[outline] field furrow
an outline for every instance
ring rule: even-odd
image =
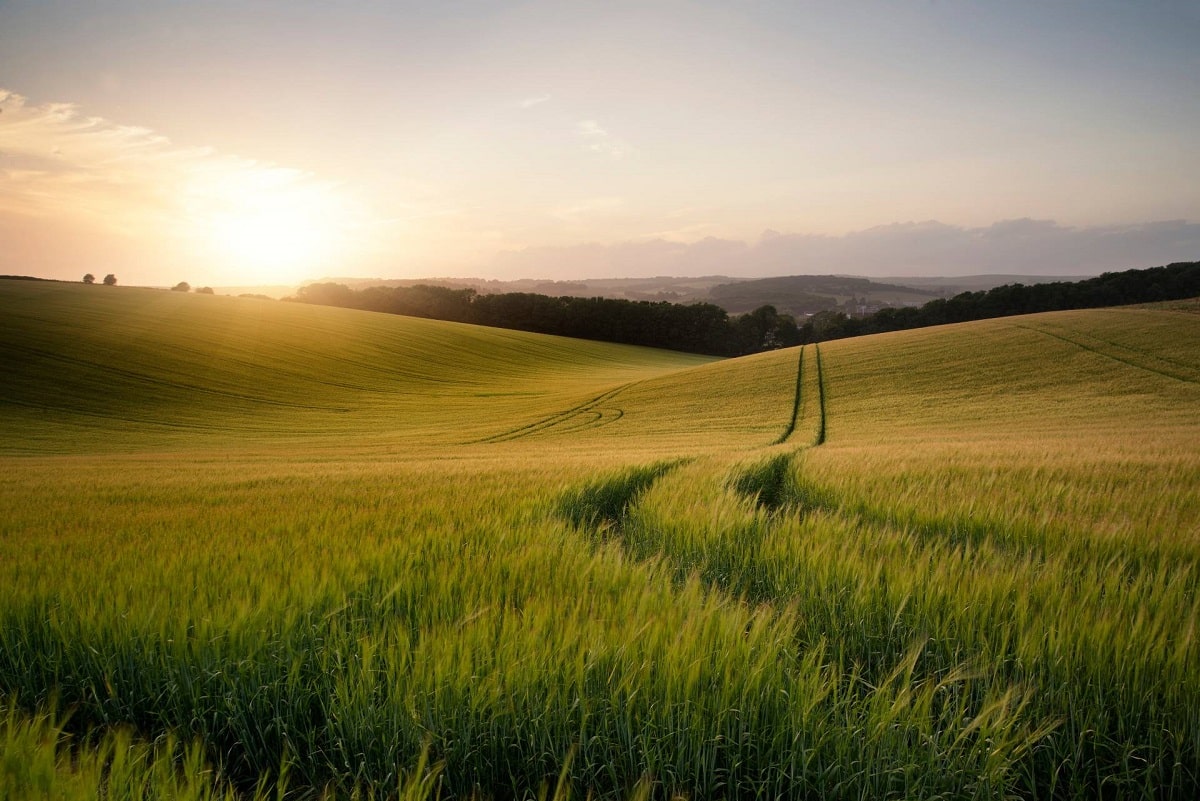
[[[1111,343],[1070,329],[1052,329],[1044,326],[1034,327],[1025,326],[1025,330],[1035,331],[1043,335],[1054,338],[1118,363],[1173,380],[1194,384],[1200,384],[1200,373],[1189,366],[1156,357],[1147,353]]]

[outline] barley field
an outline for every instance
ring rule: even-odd
[[[726,360],[307,305],[114,287],[0,280],[0,799],[470,798],[1193,799],[1200,795],[1200,324],[1195,304],[1052,313],[865,337]]]

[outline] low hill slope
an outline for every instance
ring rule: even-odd
[[[788,438],[791,445],[809,444],[823,416],[825,450],[863,448],[901,450],[937,443],[1006,443],[1010,447],[1047,447],[1050,442],[1065,450],[1099,453],[1119,448],[1145,451],[1148,447],[1200,450],[1200,315],[1171,310],[1122,308],[1046,313],[855,338],[804,347],[806,365],[796,423],[805,436]],[[785,433],[796,396],[799,347],[706,365],[640,382],[612,401],[625,413],[609,427],[596,429],[596,436],[634,435],[650,441],[692,435],[694,447],[714,438],[740,442],[741,449],[766,446]],[[818,347],[822,369],[817,376]]]
[[[1145,551],[1164,551],[1192,563],[1200,536],[1200,413],[1200,314],[1164,309],[1123,308],[1047,313],[853,339],[823,345],[828,442],[804,455],[802,473],[810,480],[880,518],[940,531],[975,532],[1024,544],[1084,540],[1092,550],[1128,560]]]
[[[808,376],[799,384],[805,403],[795,405],[800,348],[723,361],[654,350],[327,307],[135,289],[0,281],[0,342],[6,363],[3,425],[6,447],[19,452],[158,447],[171,443],[224,445],[226,439],[283,442],[325,437],[358,443],[475,444],[488,452],[525,445],[669,454],[764,447],[784,436],[794,410],[809,433],[823,411],[830,445],[917,443],[948,440],[1029,437],[1039,433],[1059,439],[1129,434],[1169,444],[1194,436],[1192,411],[1200,376],[1200,316],[1172,310],[1126,309],[1052,313],[843,340],[820,345],[825,370],[818,378],[816,347],[806,346]]]
[[[1196,422],[1191,404],[1200,399],[1200,315],[1164,310],[1121,308],[1045,313],[842,340],[821,345],[825,354],[831,441],[891,442],[953,436],[982,438],[1093,433],[1152,435]]]
[[[0,281],[0,345],[5,363],[3,434],[8,447],[67,448],[117,442],[132,447],[174,441],[179,433],[219,437],[406,434],[413,437],[455,441],[492,433],[529,408],[555,408],[612,387],[712,360],[661,351],[325,307],[127,288]]]

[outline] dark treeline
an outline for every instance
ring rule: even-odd
[[[919,307],[887,308],[861,318],[851,318],[840,312],[821,312],[808,319],[800,329],[802,342],[811,342],[975,320],[1051,311],[1093,308],[1182,299],[1200,296],[1200,261],[1145,269],[1109,273],[1076,282],[1054,282],[1030,285],[1008,284],[984,291],[965,292],[948,299],[935,299]]]
[[[336,282],[303,286],[291,300],[550,334],[720,356],[736,356],[799,343],[799,332],[795,320],[769,306],[732,318],[721,308],[709,303],[684,304],[604,298],[556,297],[527,293],[478,294],[475,290],[425,285],[390,287],[371,287],[356,291]]]
[[[948,299],[935,299],[920,307],[888,308],[864,317],[850,317],[841,312],[825,311],[811,316],[801,325],[769,304],[744,315],[730,317],[724,309],[709,303],[683,304],[603,298],[555,297],[529,293],[479,294],[474,290],[425,285],[352,289],[337,283],[308,284],[288,300],[344,307],[721,356],[743,355],[777,348],[868,334],[1037,312],[1098,307],[1200,297],[1200,261],[1103,275],[1075,282],[1056,282],[1030,285],[1010,284],[979,292],[965,292]]]

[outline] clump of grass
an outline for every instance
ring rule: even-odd
[[[262,783],[248,792],[237,791],[207,764],[203,745],[198,742],[183,744],[169,734],[154,743],[139,741],[128,728],[109,729],[76,739],[65,731],[63,720],[50,711],[23,713],[10,704],[1,704],[0,717],[0,799],[18,801],[222,801],[264,801],[271,796]],[[278,785],[278,797],[283,798],[284,786]]]

